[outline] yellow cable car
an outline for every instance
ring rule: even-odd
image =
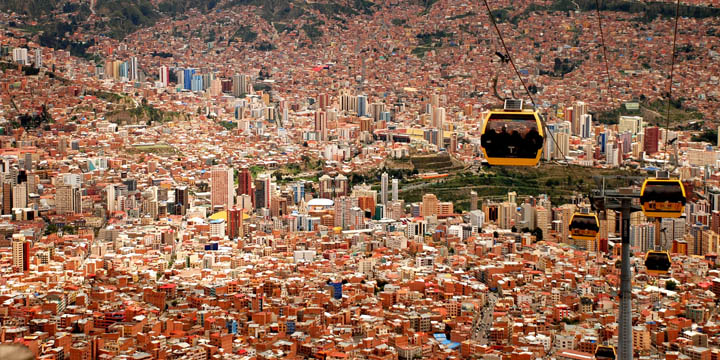
[[[522,100],[505,100],[505,105],[503,110],[490,111],[486,118],[482,129],[481,142],[484,155],[490,165],[529,166],[536,166],[540,159],[545,138],[540,118],[537,112],[532,110],[524,110],[522,106]]]
[[[616,353],[615,348],[614,346],[606,345],[597,345],[595,353],[595,358],[598,359],[616,359]]]
[[[668,273],[670,269],[671,265],[671,257],[667,251],[648,251],[645,256],[644,263],[646,267],[646,271],[648,274],[657,276],[660,275],[664,275]]]
[[[599,232],[599,222],[597,216],[594,214],[575,213],[570,221],[569,226],[570,235],[575,239],[584,240],[594,240]]]
[[[677,179],[663,179],[651,178],[645,180],[642,187],[640,200],[644,214],[649,217],[653,217],[674,218],[682,216],[686,202],[686,193],[681,181]]]

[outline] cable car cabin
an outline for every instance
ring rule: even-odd
[[[644,263],[646,267],[646,272],[651,275],[664,275],[668,273],[670,269],[671,265],[671,259],[669,253],[666,251],[647,251],[645,258]]]
[[[640,200],[644,214],[649,217],[664,217],[671,218],[680,217],[683,213],[684,207],[686,203],[686,193],[681,181],[677,179],[661,179],[651,178],[644,181],[641,191],[641,198]]]
[[[544,142],[544,134],[541,121],[537,112],[523,109],[521,100],[506,100],[504,110],[491,111],[486,117],[482,131],[481,142],[484,155],[490,165],[527,166],[535,166],[539,162]]]
[[[596,348],[595,354],[595,358],[598,359],[616,359],[616,352],[614,347],[613,346],[605,345],[598,345]]]
[[[589,214],[575,213],[570,221],[569,228],[570,234],[574,239],[585,240],[594,240],[599,232],[599,222],[597,216],[594,214]]]

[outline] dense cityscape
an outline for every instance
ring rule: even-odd
[[[425,359],[622,359],[621,347],[637,359],[720,360],[720,139],[717,128],[720,106],[720,3],[716,0],[683,0],[676,17],[675,2],[608,1],[598,12],[594,1],[490,0],[487,11],[482,1],[234,1],[8,0],[0,9],[0,358],[15,351],[43,360],[247,359],[398,360]],[[657,176],[682,188],[674,215],[652,214],[645,206],[643,180]],[[621,331],[622,265],[631,273],[629,333]],[[596,201],[601,192],[635,197],[630,212]],[[644,259],[654,253],[669,254],[669,269],[656,271]],[[585,215],[597,228],[575,232],[572,224]],[[629,241],[630,263],[622,263],[622,240]],[[509,114],[532,114],[515,123],[503,118]],[[507,110],[512,98],[524,100],[519,109]]]

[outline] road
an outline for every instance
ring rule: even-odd
[[[489,293],[486,305],[477,312],[474,320],[473,321],[473,332],[472,337],[482,345],[486,345],[488,342],[489,331],[492,326],[494,306],[498,299],[496,293]]]

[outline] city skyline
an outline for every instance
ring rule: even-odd
[[[720,288],[720,140],[718,133],[720,57],[720,13],[714,0],[618,2],[567,1],[278,1],[115,2],[30,0],[0,4],[0,257],[0,353],[21,345],[42,360],[368,359],[377,360],[452,359],[605,359],[610,352],[617,359],[720,359],[720,329],[717,324]]]

